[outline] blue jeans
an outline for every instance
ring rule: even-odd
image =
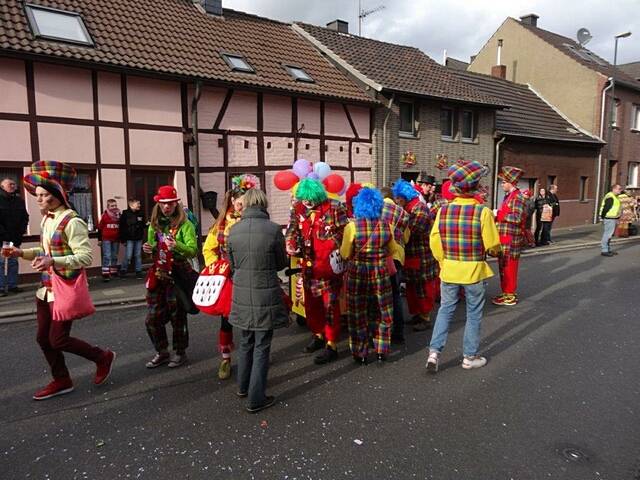
[[[485,297],[486,285],[484,281],[473,284],[463,285],[441,282],[441,304],[437,316],[429,349],[431,351],[442,352],[446,343],[450,322],[454,314],[459,298],[459,289],[464,287],[467,316],[463,340],[463,356],[477,356],[480,340],[480,333]]]
[[[17,287],[18,275],[18,271],[19,267],[17,258],[7,258],[0,256],[0,290],[1,292],[5,291],[8,287],[9,289]],[[5,276],[5,259],[7,263],[7,273]]]
[[[102,274],[105,275],[113,274],[117,274],[118,270],[117,265],[118,259],[119,241],[114,241],[102,240]]]
[[[142,261],[141,252],[142,240],[126,240],[126,252],[124,261],[121,267],[121,273],[126,273],[130,264],[132,256],[134,257],[135,271],[138,273],[142,271]]]
[[[603,234],[601,244],[601,252],[606,253],[610,251],[609,243],[615,231],[618,219],[609,219],[605,218],[603,221]]]
[[[270,349],[274,331],[270,330],[261,331],[241,330],[240,347],[238,353],[238,377],[239,391],[248,394],[248,403],[251,408],[257,407],[263,405],[266,400],[266,392],[267,376],[269,368]]]

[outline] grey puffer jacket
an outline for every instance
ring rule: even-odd
[[[230,260],[233,271],[233,286],[232,305],[229,321],[232,325],[244,330],[270,330],[286,326],[288,322],[288,313],[283,300],[283,294],[277,272],[287,267],[288,263],[283,236],[280,226],[270,221],[268,213],[263,209],[256,207],[249,207],[243,212],[241,220],[230,229],[227,242]]]

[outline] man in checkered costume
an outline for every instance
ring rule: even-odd
[[[430,236],[430,247],[441,268],[441,302],[429,348],[429,354],[426,367],[429,372],[437,373],[439,360],[446,343],[450,323],[460,297],[460,290],[464,288],[467,316],[463,340],[463,368],[468,369],[478,368],[486,365],[486,359],[478,355],[481,322],[485,300],[486,279],[494,275],[486,261],[487,251],[497,256],[500,246],[499,236],[491,211],[485,207],[474,197],[484,172],[483,166],[474,160],[450,166],[448,173],[451,182],[450,191],[455,197],[451,202],[441,207],[437,214]]]
[[[499,258],[499,267],[502,293],[491,300],[495,305],[512,306],[518,304],[517,289],[517,280],[520,255],[524,241],[524,235],[522,226],[526,215],[526,199],[522,193],[517,187],[518,182],[525,171],[515,167],[505,166],[501,170],[498,176],[502,181],[502,186],[505,196],[501,206],[496,215],[496,220],[502,248]]]

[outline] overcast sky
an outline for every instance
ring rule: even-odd
[[[418,47],[437,61],[441,63],[444,48],[449,56],[468,61],[470,56],[476,53],[508,15],[515,18],[528,13],[535,13],[540,16],[537,26],[574,39],[578,28],[585,27],[589,29],[593,38],[587,47],[613,64],[614,35],[630,30],[633,36],[619,41],[618,63],[640,61],[640,0],[362,0],[363,9],[368,10],[384,4],[387,8],[364,19],[362,31],[363,36],[385,41]],[[298,20],[322,26],[337,18],[349,21],[350,33],[358,33],[358,0],[223,0],[223,6],[283,21]]]

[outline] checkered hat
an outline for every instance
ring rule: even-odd
[[[481,177],[484,175],[484,169],[483,165],[476,161],[466,161],[464,162],[459,162],[451,166],[448,171],[448,176],[451,183],[449,191],[455,195],[461,195],[468,194],[474,191],[478,188]]]
[[[498,178],[504,181],[513,185],[517,185],[518,182],[524,173],[524,170],[520,169],[516,167],[508,166],[503,166],[498,174]]]
[[[68,207],[69,204],[67,193],[72,189],[77,176],[76,170],[68,164],[61,162],[50,160],[37,161],[31,165],[31,173],[25,175],[23,179],[25,188],[30,194],[35,195],[36,188],[39,186],[50,190],[54,190],[58,192]]]

